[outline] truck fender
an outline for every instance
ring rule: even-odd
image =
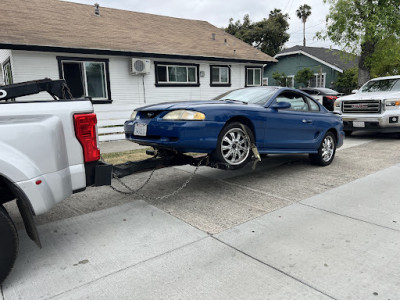
[[[6,144],[0,142],[0,169],[2,174],[3,174],[13,182],[17,182],[27,180],[35,177],[40,175],[40,170],[32,160],[23,153],[17,149]]]
[[[21,216],[23,220],[26,231],[28,235],[37,245],[37,246],[41,248],[41,242],[33,216],[33,210],[28,199],[23,191],[9,180],[3,176],[5,182],[16,198],[16,202]]]

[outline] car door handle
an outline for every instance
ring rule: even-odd
[[[306,124],[312,124],[313,122],[314,121],[310,120],[303,119],[302,122]]]

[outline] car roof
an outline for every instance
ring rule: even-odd
[[[320,88],[308,87],[306,88],[300,88],[300,90],[305,91],[318,91],[322,92],[326,94],[339,94],[339,92],[335,91],[335,90],[327,88]]]

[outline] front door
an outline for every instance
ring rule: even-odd
[[[316,113],[309,104],[307,98],[301,94],[293,91],[285,91],[275,98],[275,103],[280,102],[287,102],[291,103],[291,107],[287,109],[272,110],[268,113],[267,122],[267,126],[265,134],[265,148],[270,150],[279,149],[290,151],[299,151],[311,149],[315,148],[315,140],[318,135],[318,131],[315,122],[315,117]]]

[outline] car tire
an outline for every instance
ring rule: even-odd
[[[345,136],[351,136],[352,135],[352,131],[350,130],[344,130]]]
[[[11,219],[4,207],[0,205],[0,235],[1,239],[0,248],[0,284],[2,283],[11,271],[14,265],[17,256],[18,250],[18,238],[17,231],[14,224]]]
[[[310,154],[309,156],[312,164],[323,166],[325,166],[330,165],[333,160],[335,155],[336,149],[336,139],[333,133],[331,132],[327,132],[322,141],[319,148],[318,149],[318,153],[316,154]]]
[[[251,159],[252,155],[252,151],[251,146],[254,142],[254,136],[252,130],[247,126],[241,123],[237,122],[233,122],[227,124],[222,130],[219,135],[217,143],[217,149],[212,153],[212,158],[218,161],[227,165],[229,169],[239,169],[245,166]]]

